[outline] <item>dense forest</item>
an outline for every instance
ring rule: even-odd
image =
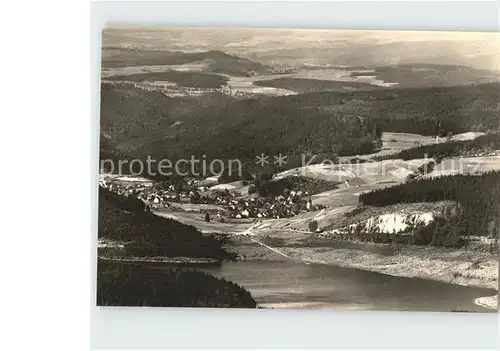
[[[143,264],[113,263],[99,260],[97,270],[97,304],[101,306],[144,306],[167,307],[218,307],[241,308],[256,308],[256,303],[250,293],[240,286],[224,279],[218,278],[204,272],[175,268],[161,269],[152,267],[148,267]]]
[[[100,187],[99,192],[98,233],[99,238],[104,238],[117,241],[128,242],[125,246],[126,254],[137,257],[156,256],[201,258],[211,258],[219,260],[232,258],[232,256],[223,249],[221,240],[213,236],[207,236],[198,231],[195,227],[183,224],[173,220],[157,216],[149,212],[144,212],[144,206],[140,200],[122,197]]]
[[[255,156],[262,153],[273,156],[281,153],[288,156],[288,162],[282,168],[291,168],[301,165],[303,155],[316,155],[318,162],[339,156],[360,155],[375,152],[381,145],[376,132],[406,132],[430,135],[438,133],[443,136],[470,131],[497,130],[500,126],[500,120],[497,115],[498,84],[418,89],[383,89],[345,93],[326,92],[276,97],[264,97],[240,100],[217,93],[206,94],[198,98],[169,98],[158,92],[147,92],[131,87],[118,87],[104,84],[102,88],[101,107],[101,139],[106,138],[104,151],[144,160],[149,156],[156,160],[167,158],[173,162],[193,156],[199,160],[205,154],[208,163],[215,159],[228,160],[239,159],[249,172],[263,170],[255,164]]]
[[[368,193],[361,194],[359,198],[360,203],[364,205],[385,206],[402,203],[430,202],[448,200],[456,202],[456,210],[446,218],[433,224],[441,228],[431,228],[429,234],[438,229],[449,233],[454,232],[456,237],[472,235],[477,236],[484,236],[493,235],[492,230],[500,229],[500,172],[496,171],[483,174],[479,176],[475,175],[460,175],[446,176],[429,179],[419,179],[391,187],[372,191]]]
[[[106,150],[114,153],[118,151],[128,152],[129,156],[134,156],[134,151],[147,144],[162,138],[166,139],[167,144],[169,139],[174,139],[179,134],[185,133],[184,124],[191,125],[203,109],[221,108],[232,103],[237,100],[218,92],[204,94],[200,96],[189,96],[172,98],[158,91],[147,91],[125,84],[102,82],[101,87],[100,115],[101,143],[105,141]]]

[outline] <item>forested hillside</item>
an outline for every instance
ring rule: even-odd
[[[168,307],[219,307],[242,308],[256,308],[256,303],[250,293],[240,286],[224,279],[214,277],[206,273],[202,272],[177,268],[160,269],[146,266],[142,264],[132,264],[112,263],[99,260],[97,271],[97,304],[101,306],[145,306]],[[154,281],[154,286],[150,283]]]
[[[335,106],[343,106],[339,111],[351,111],[361,118],[370,117],[380,122],[383,131],[413,133],[427,135],[436,135],[436,121],[441,122],[440,132],[445,137],[450,131],[454,134],[470,131],[495,130],[500,126],[500,120],[498,116],[500,92],[498,83],[448,87],[417,88],[399,89],[398,88],[337,94],[333,93],[319,93],[277,98],[299,102],[303,105],[313,105],[331,109]]]
[[[449,200],[456,201],[456,213],[453,218],[447,221],[448,229],[455,231],[459,230],[461,235],[485,236],[491,234],[492,224],[496,229],[500,228],[500,172],[490,172],[480,176],[466,175],[458,175],[427,179],[421,179],[382,189],[372,191],[368,193],[361,194],[359,199],[362,205],[386,206],[401,203],[409,203],[443,201]]]
[[[313,154],[330,159],[336,156],[366,154],[375,151],[379,145],[376,130],[386,132],[407,132],[428,135],[458,133],[469,131],[497,130],[500,125],[498,111],[498,84],[483,84],[474,86],[416,89],[383,89],[366,92],[341,93],[327,92],[278,97],[267,97],[239,100],[217,94],[204,96],[196,101],[186,98],[169,98],[157,92],[139,92],[133,88],[103,86],[101,126],[103,133],[108,133],[108,143],[111,149],[120,151],[127,156],[144,159],[149,155],[154,159],[168,158],[172,160],[207,155],[207,159],[239,159],[249,167],[255,166],[255,156],[264,153],[270,155],[281,153],[288,155],[287,167],[297,166],[301,154]]]
[[[139,257],[150,256],[205,258],[213,258],[218,260],[230,258],[229,254],[223,249],[221,240],[211,236],[205,236],[194,227],[169,219],[163,218],[144,211],[144,205],[139,204],[140,200],[120,196],[100,187],[99,192],[98,237],[117,241],[128,242],[125,246],[128,255]]]
[[[114,153],[121,152],[133,155],[135,150],[156,141],[170,138],[175,139],[178,135],[186,133],[183,123],[190,125],[190,120],[195,118],[204,109],[209,109],[214,107],[221,108],[233,102],[231,97],[218,93],[205,94],[198,97],[185,96],[187,97],[170,98],[158,91],[145,91],[129,85],[102,83],[101,88],[100,118],[101,146],[105,151]]]

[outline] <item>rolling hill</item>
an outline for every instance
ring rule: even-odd
[[[196,62],[207,61],[207,72],[218,73],[237,76],[250,76],[253,74],[266,74],[272,71],[270,67],[257,62],[231,55],[218,50],[214,50],[205,52],[189,52],[158,50],[144,49],[130,49],[117,47],[115,48],[103,48],[102,65],[103,68],[109,68],[139,66],[166,65],[181,65]]]
[[[257,28],[232,28],[228,31],[217,28],[145,28],[119,28],[107,27],[102,31],[102,43],[104,48],[128,47],[138,49],[166,48],[177,51],[212,50],[224,50],[230,54],[271,65],[282,65],[297,66],[304,63],[323,65],[328,64],[371,67],[420,62],[433,64],[437,63],[468,66],[480,69],[498,70],[498,45],[500,37],[496,32],[481,32],[409,31],[384,31],[313,29]]]
[[[374,76],[378,79],[388,82],[397,82],[397,88],[408,88],[452,86],[499,82],[498,72],[458,65],[429,64],[417,63],[402,64],[385,66],[379,66],[372,69],[367,68],[363,71],[351,72],[351,76],[360,78],[367,76]]]

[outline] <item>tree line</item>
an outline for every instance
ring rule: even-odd
[[[436,232],[442,232],[445,237],[445,241],[458,241],[460,237],[472,235],[477,236],[497,236],[500,225],[500,172],[494,171],[479,175],[462,175],[444,176],[436,178],[415,180],[391,187],[372,191],[360,195],[359,200],[362,205],[385,206],[401,203],[432,202],[439,201],[455,201],[455,210],[442,216],[431,227],[423,229],[422,236],[428,239],[422,239],[423,242],[438,241],[438,239],[432,239],[432,234]],[[446,237],[452,235],[452,239]]]

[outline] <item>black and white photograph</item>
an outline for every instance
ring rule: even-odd
[[[97,272],[97,306],[191,307],[263,309],[326,309],[344,311],[498,312],[499,239],[500,233],[500,108],[498,71],[500,35],[494,32],[452,32],[204,27],[116,26],[102,29],[99,116]]]

